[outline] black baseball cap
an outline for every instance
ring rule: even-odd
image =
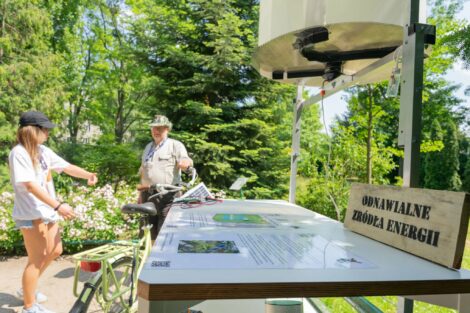
[[[48,129],[56,127],[56,124],[53,124],[42,112],[36,111],[29,111],[22,114],[21,114],[19,122],[21,127],[26,126],[39,126],[44,128],[48,128]]]

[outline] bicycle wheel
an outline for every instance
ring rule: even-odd
[[[130,257],[124,257],[112,263],[113,272],[118,282],[121,289],[126,288],[130,288],[133,283],[135,283],[134,290],[134,295],[131,300],[131,290],[129,290],[118,297],[112,302],[109,305],[106,312],[109,313],[117,313],[128,312],[130,300],[135,308],[135,303],[137,299],[137,294],[135,289],[137,288],[137,281],[133,282],[132,278],[132,265],[133,259]],[[108,272],[108,280],[109,284],[108,289],[108,295],[110,296],[116,292],[116,285],[114,280],[110,272]]]
[[[100,312],[111,313],[117,313],[128,312],[127,307],[128,307],[131,294],[130,290],[115,299],[111,302],[104,301],[103,296],[103,276],[102,278],[103,273],[98,273],[99,276],[94,279],[95,284],[86,283],[80,295],[69,313],[96,313]],[[106,272],[108,284],[108,297],[111,297],[113,293],[115,293],[117,288],[116,281],[118,281],[120,288],[130,287],[132,283],[132,258],[125,256],[112,263],[112,273],[110,269]],[[132,300],[133,304],[136,300],[136,296]],[[115,282],[113,275],[117,278]]]

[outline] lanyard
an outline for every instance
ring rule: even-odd
[[[148,152],[145,158],[145,162],[149,162],[153,157],[156,151],[162,147],[164,145],[167,140],[167,138],[166,138],[157,146],[156,147],[155,142],[153,142],[151,147]]]

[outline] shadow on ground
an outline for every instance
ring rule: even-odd
[[[14,296],[14,295],[6,293],[0,293],[0,313],[12,313],[17,312],[17,308],[21,306],[22,306],[23,302]]]
[[[54,275],[55,278],[59,278],[64,279],[73,278],[74,276],[74,272],[75,268],[74,267],[70,267],[62,270]],[[79,281],[81,282],[85,282],[89,280],[92,275],[92,273],[91,273],[80,271],[79,277]]]

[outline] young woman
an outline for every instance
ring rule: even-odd
[[[74,210],[67,204],[57,201],[50,185],[50,171],[63,172],[74,177],[86,179],[89,185],[94,185],[97,181],[96,173],[91,173],[81,168],[68,163],[43,144],[48,138],[49,129],[55,127],[43,113],[35,111],[29,111],[20,116],[20,126],[17,132],[17,144],[10,153],[9,158],[10,175],[15,194],[14,206],[12,215],[17,228],[21,231],[28,257],[28,261],[22,277],[22,290],[18,291],[18,296],[23,298],[24,302],[23,313],[46,313],[53,312],[46,309],[38,303],[47,300],[45,296],[36,291],[38,279],[52,261],[62,253],[62,246],[58,223],[60,215],[65,220],[75,218]]]

